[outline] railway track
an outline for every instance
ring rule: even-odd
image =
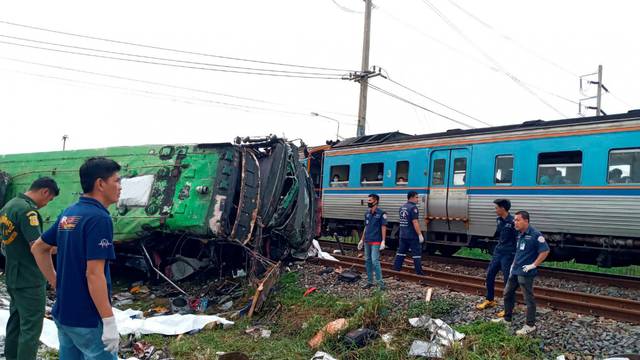
[[[640,301],[568,291],[535,286],[537,305],[545,307],[566,311],[605,317],[622,321],[640,324]],[[441,271],[427,268],[423,268],[427,275],[417,275],[413,273],[413,267],[405,266],[399,271],[392,270],[392,264],[387,262],[381,262],[383,274],[389,276],[404,280],[423,283],[428,286],[440,287],[471,294],[482,295],[485,291],[484,278]],[[337,261],[318,259],[313,260],[327,266],[359,269],[365,271],[364,259],[360,258],[333,254]],[[502,296],[504,284],[500,281],[496,281],[496,296]],[[516,301],[523,303],[522,295],[518,292]]]
[[[583,271],[558,269],[541,266],[538,269],[539,276],[550,277],[572,281],[577,281],[606,286],[613,286],[630,289],[640,289],[640,278],[606,274],[597,274],[590,272]],[[431,261],[440,263],[469,266],[486,269],[490,261],[486,260],[475,259],[460,257],[449,257],[423,254],[423,260]],[[323,240],[319,242],[323,248],[339,249],[338,244],[334,241],[329,241]],[[343,249],[353,251],[357,250],[356,244],[342,243]],[[383,254],[389,256],[394,256],[395,252],[391,250],[384,250]],[[410,257],[405,261],[411,261]]]

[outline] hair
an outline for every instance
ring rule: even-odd
[[[378,196],[380,195],[375,194],[371,193],[373,194],[370,194],[367,196],[372,198],[377,202],[379,202],[380,197]]]
[[[418,193],[417,192],[412,190],[407,193],[407,198],[408,200],[418,195]]]
[[[522,219],[527,220],[525,221],[530,222],[530,214],[526,211],[520,211],[516,212],[516,215],[520,215]]]
[[[116,172],[120,171],[121,167],[118,163],[110,159],[102,157],[93,157],[86,160],[80,168],[79,171],[81,186],[84,193],[89,193],[93,191],[96,179],[101,179],[105,180],[110,177]]]
[[[511,207],[511,203],[510,200],[506,199],[497,199],[493,201],[493,203],[507,211],[509,211]]]
[[[28,191],[36,191],[42,189],[47,189],[56,196],[58,196],[60,191],[58,186],[55,180],[49,177],[40,177],[33,182],[30,187]]]

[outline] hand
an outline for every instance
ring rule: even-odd
[[[382,241],[380,245],[380,251],[384,250],[386,248],[385,241]]]
[[[419,242],[420,244],[424,243],[424,236],[421,234],[419,234]]]
[[[358,251],[359,250],[362,250],[364,246],[364,241],[362,240],[360,240],[357,246]]]
[[[528,265],[524,265],[522,268],[522,270],[526,273],[530,271],[531,270],[535,269],[537,266],[534,264],[530,264]]]
[[[119,335],[116,324],[114,315],[110,317],[102,319],[103,325],[103,333],[101,339],[105,346],[104,350],[111,353],[117,352],[119,349]]]

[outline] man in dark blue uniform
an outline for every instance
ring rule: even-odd
[[[362,238],[357,246],[360,249],[364,248],[366,264],[366,269],[368,281],[362,288],[368,289],[374,286],[373,277],[374,273],[379,286],[383,291],[385,287],[382,276],[380,262],[380,251],[385,249],[387,215],[384,211],[378,208],[379,198],[378,194],[370,194],[368,197],[368,205],[369,209],[365,214],[365,227]]]
[[[395,271],[400,271],[404,262],[406,256],[407,250],[411,251],[416,274],[423,275],[421,263],[421,257],[422,249],[421,245],[424,241],[419,222],[419,210],[417,205],[419,201],[419,197],[416,191],[409,191],[407,195],[408,200],[399,210],[400,237],[399,244],[393,267]]]
[[[516,250],[516,240],[517,232],[514,226],[514,217],[508,213],[511,207],[510,201],[506,199],[494,199],[495,211],[498,216],[496,220],[497,225],[494,237],[498,242],[494,249],[492,259],[487,269],[486,280],[486,300],[476,306],[480,310],[495,307],[497,304],[494,298],[494,291],[495,279],[499,271],[502,271],[505,285],[509,278],[510,268],[513,262]]]
[[[111,304],[111,281],[108,261],[115,259],[113,243],[113,223],[107,208],[118,201],[121,191],[119,171],[121,167],[115,161],[99,157],[88,159],[80,168],[79,173],[83,193],[78,202],[67,208],[50,228],[36,242],[32,248],[32,252],[40,269],[49,281],[56,284],[56,300],[52,312],[57,326],[60,346],[59,353],[60,358],[66,360],[85,359],[106,360],[117,359],[119,336]],[[54,271],[50,251],[53,246],[57,246],[57,265]]]
[[[516,253],[509,279],[506,285],[504,295],[505,313],[503,318],[494,319],[493,322],[503,322],[510,324],[512,320],[513,311],[515,304],[515,296],[517,288],[521,287],[527,308],[526,315],[526,323],[520,330],[516,331],[516,335],[526,335],[536,330],[535,324],[536,310],[536,305],[533,290],[533,284],[537,271],[537,267],[545,260],[549,253],[550,249],[542,234],[533,227],[529,225],[530,216],[528,212],[524,211],[520,211],[516,213],[514,221],[515,227],[518,232]]]

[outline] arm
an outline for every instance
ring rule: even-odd
[[[382,225],[381,228],[382,243],[384,243],[386,239],[386,235],[387,229],[386,225]]]
[[[412,222],[414,229],[419,236],[421,234],[421,230],[419,222],[417,219],[413,219]]]
[[[86,273],[88,289],[92,300],[101,318],[106,319],[104,318],[114,317],[109,299],[107,285],[104,271],[105,265],[105,260],[101,259],[96,260],[87,260],[87,269]]]
[[[546,252],[539,253],[535,261],[534,260],[534,265],[537,267],[546,259],[550,252],[551,251],[544,251]]]
[[[56,286],[56,273],[53,265],[52,256],[51,256],[55,248],[48,244],[43,241],[42,238],[38,238],[33,244],[31,248],[31,252],[40,270],[51,285],[55,290]]]

